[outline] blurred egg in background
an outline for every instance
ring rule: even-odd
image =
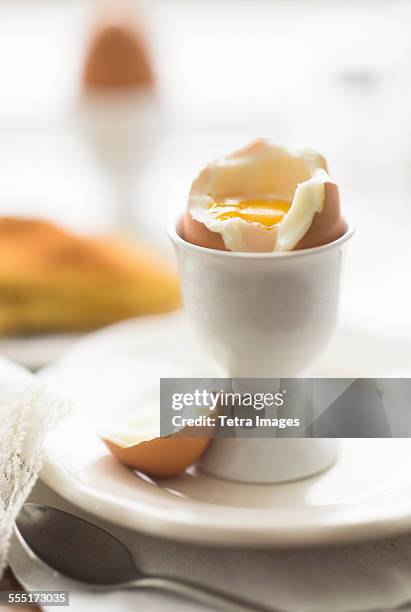
[[[138,213],[147,214],[134,205],[139,195],[134,186],[140,178],[144,163],[149,157],[159,132],[160,114],[155,88],[155,79],[144,24],[131,4],[114,3],[103,6],[91,20],[89,37],[83,62],[80,97],[74,111],[74,119],[78,121],[80,130],[95,157],[100,169],[111,181],[114,194],[113,228],[124,235],[132,236]]]

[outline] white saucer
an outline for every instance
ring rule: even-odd
[[[341,441],[339,460],[328,472],[307,480],[279,485],[257,485],[230,483],[201,474],[193,468],[181,477],[155,481],[126,469],[110,456],[97,434],[101,423],[114,414],[120,419],[123,413],[135,411],[141,402],[158,401],[160,376],[215,376],[203,362],[181,315],[168,315],[125,322],[95,333],[80,341],[55,365],[44,370],[42,375],[51,383],[74,398],[75,408],[47,439],[42,479],[59,494],[90,513],[129,528],[172,539],[219,545],[283,546],[341,542],[392,535],[411,528],[411,473],[408,468],[411,452],[411,439],[357,439]],[[406,338],[378,340],[374,334],[342,328],[314,372],[319,376],[406,376],[411,340]],[[395,358],[395,366],[388,370],[389,354]]]

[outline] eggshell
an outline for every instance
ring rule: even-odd
[[[211,427],[200,435],[198,429],[187,427],[178,432],[166,437],[157,437],[132,446],[122,447],[107,438],[102,439],[112,454],[120,461],[127,466],[140,471],[148,475],[161,478],[177,476],[192,464],[196,463],[211,441]]]
[[[139,30],[125,14],[121,14],[109,15],[100,23],[96,26],[90,40],[89,47],[86,57],[83,75],[83,86],[85,90],[98,90],[121,89],[141,87],[151,87],[155,81],[145,42]]]
[[[334,183],[327,182],[324,186],[325,190],[324,208],[321,213],[316,213],[309,229],[293,250],[300,250],[324,245],[334,241],[343,235],[347,231],[348,227],[346,222],[342,216],[341,211],[338,186]]]
[[[203,223],[193,218],[188,209],[183,216],[183,236],[186,241],[199,246],[217,250],[228,250],[225,245],[220,233],[210,231]]]

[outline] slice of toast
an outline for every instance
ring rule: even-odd
[[[94,329],[116,321],[139,315],[164,312],[176,308],[180,301],[178,280],[172,265],[142,247],[135,247],[110,238],[91,238],[78,236],[47,222],[7,217],[0,217],[0,335],[5,335]]]

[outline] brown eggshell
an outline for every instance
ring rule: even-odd
[[[347,230],[347,224],[342,216],[341,211],[338,185],[327,181],[324,185],[325,191],[323,212],[315,214],[311,226],[303,237],[292,250],[299,250],[321,246],[332,242],[341,237]]]
[[[126,448],[119,446],[107,438],[102,439],[112,454],[120,461],[127,466],[154,477],[174,477],[196,462],[209,445],[211,438],[211,427],[207,428],[210,435],[199,435],[198,429],[187,427],[179,432],[165,437],[158,437]],[[192,429],[192,437],[187,436]]]
[[[204,224],[194,219],[188,210],[186,210],[183,219],[183,237],[186,241],[199,246],[219,250],[227,250],[221,235],[219,233],[210,231]]]
[[[130,24],[125,15],[120,15],[97,26],[91,37],[83,74],[83,89],[117,89],[153,86],[154,78],[145,43],[139,31]]]

